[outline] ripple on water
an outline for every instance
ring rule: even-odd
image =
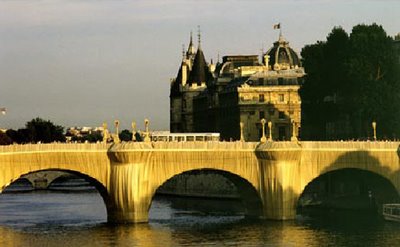
[[[285,222],[273,221],[249,220],[243,217],[243,212],[237,211],[232,201],[206,201],[186,199],[155,199],[152,204],[149,224],[125,225],[119,225],[115,226],[106,224],[106,212],[103,200],[98,193],[90,193],[30,192],[19,194],[6,194],[0,195],[0,246],[100,246],[283,246],[287,247],[296,246],[399,246],[400,240],[400,224],[392,224],[362,216],[358,218],[351,215],[324,216],[317,218],[309,218],[301,217],[296,221],[289,221]],[[220,210],[226,207],[226,211]],[[213,206],[217,203],[218,207]]]

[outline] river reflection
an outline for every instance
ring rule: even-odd
[[[316,246],[399,246],[400,240],[400,225],[385,222],[378,217],[350,213],[346,214],[342,213],[336,214],[328,213],[312,218],[299,216],[296,221],[270,221],[248,220],[243,217],[243,208],[240,202],[234,201],[205,200],[182,198],[156,197],[153,201],[150,213],[150,224],[122,225],[115,226],[106,224],[106,212],[104,204],[99,194],[94,192],[84,193],[67,193],[43,191],[25,193],[5,194],[0,195],[0,246],[159,246]]]

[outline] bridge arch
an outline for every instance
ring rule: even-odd
[[[382,204],[389,203],[400,202],[399,192],[391,176],[386,176],[371,169],[359,168],[347,168],[329,169],[313,179],[307,184],[301,192],[298,198],[296,208],[298,212],[306,208],[325,208],[348,209],[363,209],[380,211]]]
[[[166,178],[162,181],[160,181],[159,185],[155,189],[152,195],[148,210],[150,208],[153,200],[156,193],[162,186],[167,184],[177,178],[183,175],[193,175],[201,173],[206,174],[219,175],[226,179],[233,184],[236,188],[237,193],[244,207],[245,211],[244,213],[246,217],[257,218],[262,217],[263,211],[263,206],[260,195],[255,186],[251,182],[239,175],[228,171],[219,169],[211,168],[205,168],[201,169],[190,169],[173,175]],[[213,181],[215,182],[213,186],[218,186],[218,181]]]
[[[31,174],[39,172],[47,172],[58,171],[68,173],[84,179],[94,186],[102,198],[108,211],[108,209],[110,205],[110,197],[106,186],[98,180],[87,174],[80,171],[65,169],[49,168],[51,169],[45,169],[33,170],[26,173],[22,173],[18,175],[15,175],[13,178],[9,179],[9,182],[3,185],[0,190],[0,195],[4,190],[4,189],[11,185],[12,183],[25,176]]]

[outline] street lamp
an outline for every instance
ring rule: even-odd
[[[272,141],[273,141],[272,136],[272,122],[270,121],[268,121],[269,135],[269,139],[267,140]]]
[[[376,125],[377,125],[375,121],[372,122],[373,132],[373,138],[375,142],[377,140],[376,131]]]
[[[261,120],[262,128],[262,136],[260,140],[261,143],[265,143],[267,140],[265,134],[265,127],[266,121],[263,117]]]
[[[2,107],[0,107],[0,111],[1,115],[5,115],[6,113],[6,108]],[[1,128],[0,131],[1,132],[2,132]]]
[[[147,119],[144,120],[145,126],[145,133],[144,142],[149,142],[151,141],[150,136],[149,129],[149,125],[150,121]]]

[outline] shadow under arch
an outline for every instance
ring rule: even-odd
[[[17,189],[15,189],[21,191],[18,187],[22,187],[27,189],[27,191],[33,190],[34,188],[34,186],[30,180],[24,177],[20,177],[11,183],[6,187],[5,186],[0,194],[2,193],[13,192],[7,190],[13,186],[11,185],[17,186]]]
[[[196,169],[185,171],[181,173],[175,175],[164,181],[155,191],[152,196],[151,202],[148,209],[149,211],[155,196],[160,188],[165,185],[169,183],[180,176],[185,175],[192,175],[197,173],[210,174],[214,174],[219,175],[225,178],[233,184],[236,188],[241,201],[244,207],[245,212],[244,213],[245,217],[252,218],[258,218],[262,216],[263,208],[262,202],[259,194],[254,186],[248,181],[242,177],[236,174],[226,171],[217,169],[208,168],[204,169]]]
[[[39,172],[48,172],[57,171],[67,173],[83,179],[88,182],[93,186],[94,186],[96,190],[100,195],[102,198],[106,208],[108,215],[112,204],[109,195],[107,188],[100,182],[96,179],[84,173],[78,171],[65,169],[39,169],[41,170],[37,170],[31,171],[27,173],[21,174],[17,177],[12,179],[10,183],[6,184],[2,189],[0,193],[0,195],[3,193],[6,188],[16,181],[29,174],[31,174]]]
[[[399,189],[400,184],[396,184],[399,171],[397,165],[389,164],[381,164],[386,163],[384,158],[379,156],[388,154],[374,154],[364,149],[359,151],[350,151],[338,157],[335,161],[328,165],[323,167],[317,176],[311,179],[303,189],[298,198],[296,206],[297,212],[305,205],[316,206],[322,208],[355,209],[373,209],[379,212],[381,209],[381,205],[385,203],[400,202]]]

